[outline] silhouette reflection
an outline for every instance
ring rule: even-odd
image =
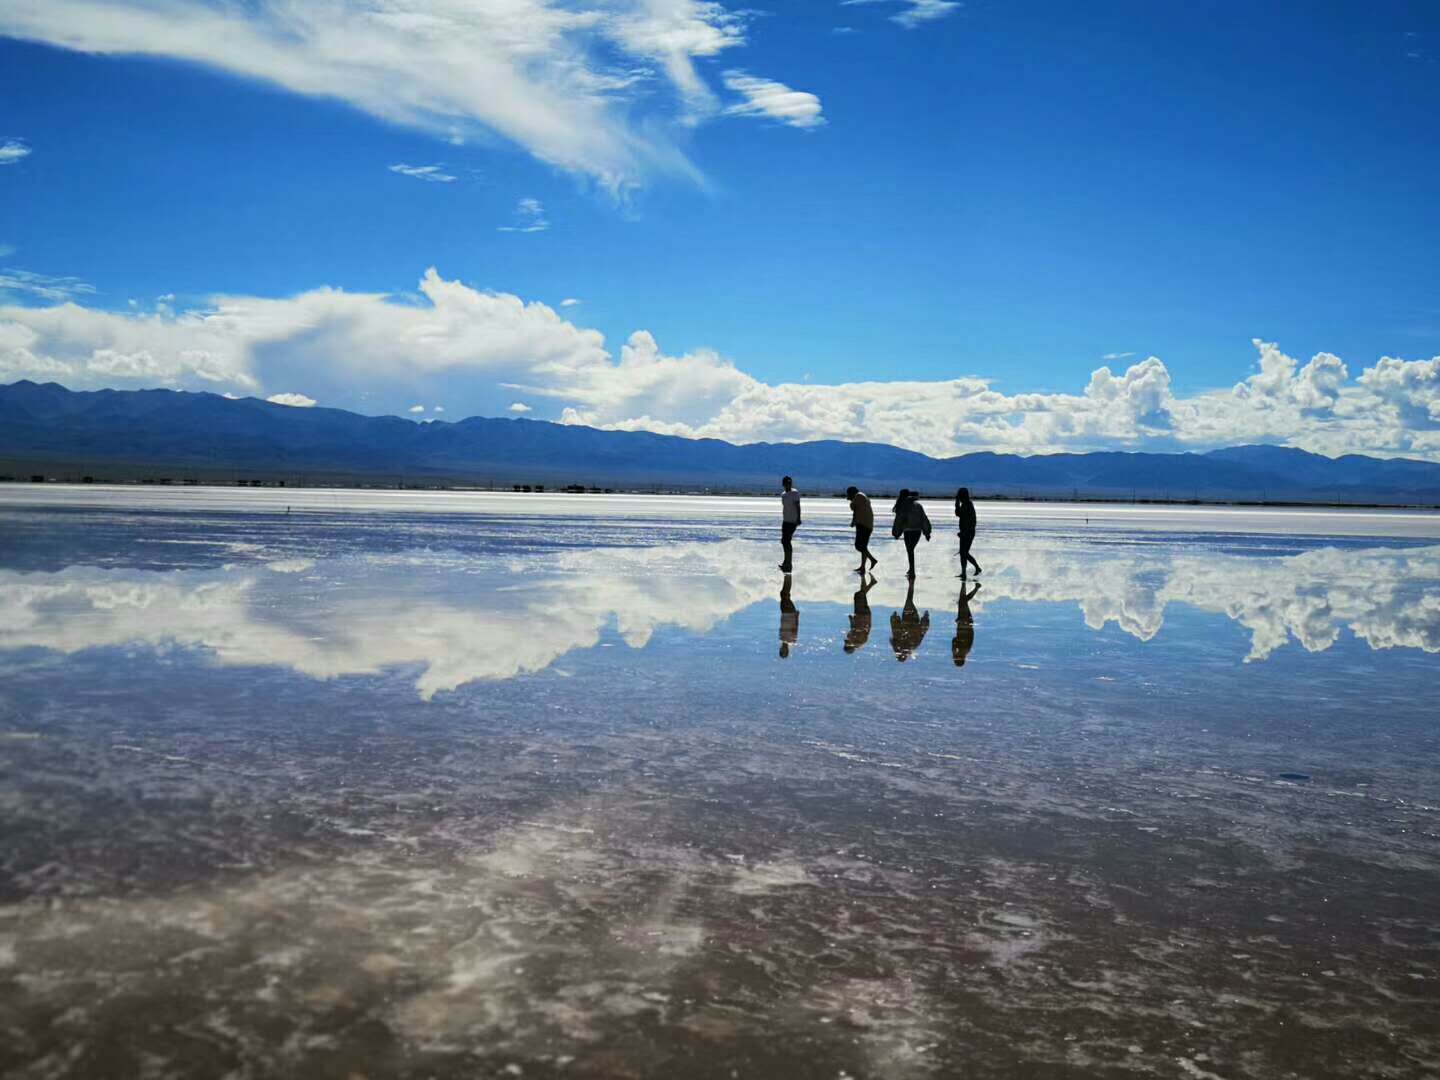
[[[196,567],[192,547],[163,530],[138,521],[110,531],[114,561],[37,572],[7,568],[12,552],[0,543],[0,650],[41,649],[67,655],[94,648],[148,649],[158,656],[189,648],[225,666],[278,666],[321,680],[407,668],[422,699],[479,680],[508,679],[544,670],[570,652],[593,648],[609,636],[640,649],[663,627],[700,635],[756,605],[776,602],[766,544],[758,540],[684,541],[660,545],[620,543],[605,547],[515,547],[499,562],[478,563],[472,554],[443,547],[374,549],[375,540],[264,547],[247,532],[219,532],[225,563]],[[1023,536],[987,561],[984,592],[966,591],[958,605],[954,660],[973,644],[964,609],[996,602],[1063,605],[1076,613],[1075,629],[1115,626],[1140,641],[1154,639],[1177,610],[1229,621],[1245,631],[1234,639],[1237,657],[1255,663],[1294,643],[1312,653],[1325,652],[1350,635],[1374,649],[1413,649],[1440,654],[1440,546],[1312,546],[1283,556],[1266,547],[1186,543],[1104,546]],[[783,583],[780,642],[787,650],[798,641],[798,602],[835,605],[834,621],[850,606],[845,652],[864,647],[872,628],[871,604],[900,609],[892,620],[892,644],[903,659],[913,655],[928,626],[915,604],[939,583],[923,576],[912,588],[898,578],[866,581],[857,594],[849,546],[815,544],[804,577]],[[57,530],[52,547],[94,558],[93,545],[71,548]],[[775,634],[770,608],[762,622]]]
[[[968,593],[962,584],[957,601],[956,629],[952,644],[952,658],[956,667],[963,667],[974,644],[974,621],[969,604],[981,587],[978,581]]]
[[[892,612],[890,617],[891,633],[891,645],[898,662],[905,662],[918,651],[929,628],[930,616],[927,610],[922,617],[914,602],[915,581],[912,577],[909,582],[902,612]]]
[[[856,651],[867,643],[873,624],[872,615],[868,600],[868,592],[876,585],[876,579],[872,576],[867,579],[862,578],[861,587],[855,592],[852,600],[853,612],[849,617],[849,628],[843,646],[844,652],[848,654]]]
[[[779,657],[784,660],[789,657],[791,648],[798,640],[799,612],[791,598],[792,575],[787,573],[784,577],[779,597],[780,615],[779,636],[780,640]]]

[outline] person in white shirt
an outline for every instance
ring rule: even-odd
[[[871,568],[879,562],[869,550],[868,543],[874,527],[874,517],[872,505],[867,495],[852,485],[846,489],[847,498],[852,508],[852,518],[851,525],[856,531],[854,546],[860,554],[860,565],[855,572],[865,575],[867,559]]]
[[[782,478],[782,539],[783,561],[778,568],[787,573],[792,571],[792,536],[801,523],[801,504],[799,492],[793,488],[793,480],[789,475]]]

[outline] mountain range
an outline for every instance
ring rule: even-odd
[[[525,419],[473,418],[452,422],[364,416],[337,409],[292,407],[260,400],[162,389],[77,391],[27,380],[0,386],[0,475],[117,480],[148,479],[435,485],[577,485],[632,489],[775,490],[780,474],[793,474],[803,489],[819,493],[854,483],[880,494],[904,486],[940,493],[965,484],[981,495],[1044,498],[1178,499],[1440,505],[1440,463],[1350,455],[1332,459],[1293,448],[1256,445],[1193,453],[1099,452],[1024,456],[981,452],[940,459],[882,444],[833,441],[744,444],[635,432],[618,432]]]

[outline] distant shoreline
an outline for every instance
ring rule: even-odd
[[[438,497],[475,495],[505,497],[525,496],[589,498],[593,496],[754,500],[771,498],[776,492],[764,489],[728,489],[657,485],[583,489],[576,485],[557,487],[540,484],[479,485],[469,484],[341,482],[294,478],[232,481],[178,477],[116,480],[105,476],[22,478],[0,475],[0,502],[14,507],[30,500],[5,500],[5,493],[38,492],[58,489],[69,492],[116,490],[127,493],[178,492],[254,494],[278,502],[280,494],[290,492],[312,496],[328,492],[376,496],[405,493]],[[1198,508],[1246,510],[1371,511],[1426,513],[1440,513],[1440,504],[1360,502],[1263,501],[1192,498],[1181,498],[1031,495],[975,491],[975,502],[1016,506],[1093,507],[1110,510],[1129,507],[1171,510]],[[845,501],[844,491],[803,491],[806,500],[821,500],[826,507]],[[930,503],[947,502],[954,496],[950,491],[921,491],[920,497]],[[879,500],[893,499],[896,492],[870,490],[871,496]]]

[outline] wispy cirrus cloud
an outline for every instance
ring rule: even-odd
[[[548,230],[551,224],[546,217],[542,203],[538,199],[527,197],[519,200],[516,207],[513,224],[496,227],[499,232],[535,233]]]
[[[413,166],[402,162],[388,166],[389,171],[405,176],[430,182],[447,183],[453,182],[458,178],[454,175],[446,173],[441,165]]]
[[[755,77],[737,68],[724,72],[725,85],[731,90],[742,95],[744,100],[725,109],[727,115],[764,116],[796,128],[814,128],[825,124],[820,99],[815,94],[795,90],[776,81]]]
[[[964,6],[959,0],[840,0],[842,6],[855,6],[897,3],[903,5],[903,9],[890,16],[890,20],[907,29],[914,29],[924,24],[950,16]]]
[[[6,139],[0,142],[0,167],[16,164],[30,155],[32,151],[23,141],[15,139]]]
[[[0,297],[7,293],[49,302],[61,302],[96,293],[96,289],[78,278],[69,276],[54,276],[13,268],[0,268]]]
[[[494,0],[329,0],[323,3],[270,0],[217,4],[204,0],[49,0],[0,4],[0,34],[93,54],[164,57],[196,63],[283,87],[296,94],[337,99],[391,123],[425,131],[454,142],[494,132],[547,163],[584,176],[619,194],[660,173],[699,177],[676,137],[674,121],[689,127],[719,112],[715,94],[696,62],[746,45],[749,16],[713,0]],[[1,152],[15,161],[29,151],[22,144],[6,142]]]

